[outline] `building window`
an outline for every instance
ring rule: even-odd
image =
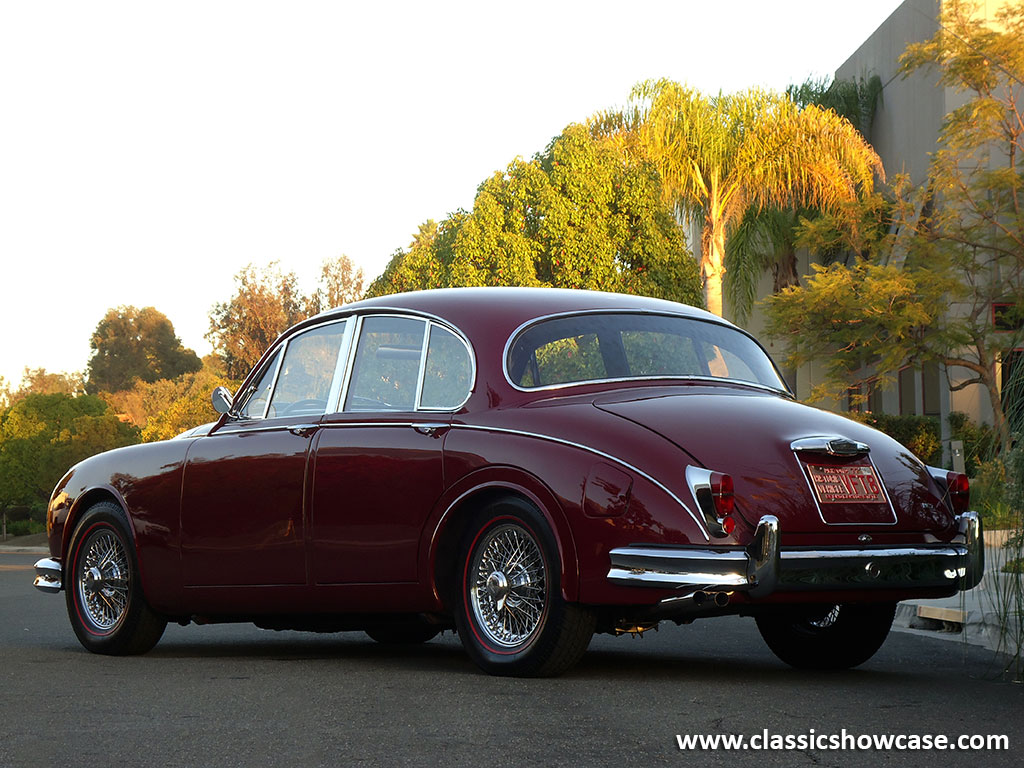
[[[1016,304],[1005,302],[993,302],[992,309],[993,326],[996,331],[1007,332],[1024,330],[1024,319],[1021,315],[1021,308]]]

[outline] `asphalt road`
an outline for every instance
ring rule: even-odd
[[[667,627],[638,639],[597,636],[581,664],[565,676],[551,680],[498,679],[477,672],[451,633],[415,649],[380,647],[360,633],[325,635],[268,632],[246,625],[170,627],[159,645],[145,657],[111,658],[88,654],[77,643],[66,618],[63,596],[46,595],[31,588],[33,555],[0,555],[0,766],[339,766],[343,765],[544,766],[702,765],[815,766],[941,765],[1020,766],[1024,760],[1024,687],[1003,681],[991,652],[958,643],[894,631],[877,656],[858,670],[831,674],[797,673],[773,659],[749,619],[727,618]],[[766,729],[773,735],[827,734],[1008,735],[1011,751],[828,751],[817,749],[774,751],[680,751],[675,736],[702,733],[760,734]]]

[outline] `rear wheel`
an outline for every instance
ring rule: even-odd
[[[560,564],[554,539],[542,515],[531,504],[512,496],[489,505],[471,526],[461,548],[458,604],[456,610],[456,622],[462,643],[476,664],[493,675],[552,676],[561,673],[576,663],[585,651],[595,629],[595,615],[590,609],[562,600],[559,580]]]
[[[93,652],[114,655],[144,654],[158,642],[166,626],[166,621],[151,610],[144,598],[138,576],[138,565],[126,517],[119,506],[111,502],[101,502],[89,508],[83,516],[72,538],[68,556],[66,598],[69,617],[77,637],[84,647]]]
[[[858,666],[873,657],[888,635],[895,613],[896,603],[877,604],[847,604],[780,608],[778,612],[757,616],[756,622],[763,639],[778,658],[795,668],[814,669],[843,669]]]

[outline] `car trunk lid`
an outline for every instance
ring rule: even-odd
[[[846,418],[767,393],[740,387],[712,385],[689,387],[651,396],[637,391],[595,399],[594,406],[652,430],[680,447],[708,469],[733,475],[737,511],[749,526],[768,513],[779,518],[783,531],[791,533],[898,530],[938,532],[947,530],[952,520],[923,464],[899,443],[880,432]]]

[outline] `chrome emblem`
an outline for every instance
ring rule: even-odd
[[[873,539],[869,534],[861,534],[858,538],[858,542],[863,543],[871,543]]]

